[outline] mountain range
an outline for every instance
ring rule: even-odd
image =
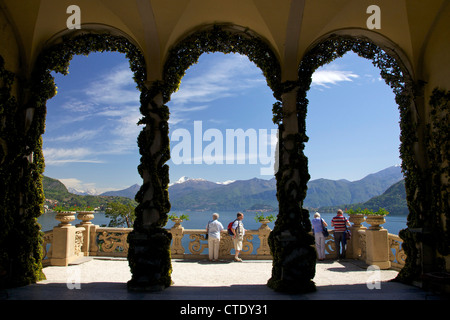
[[[264,206],[276,209],[278,205],[276,195],[276,182],[275,178],[268,180],[255,178],[246,180],[229,181],[225,183],[218,183],[200,179],[182,178],[169,186],[169,193],[172,209],[177,210],[207,211],[214,210],[242,210]],[[303,205],[307,208],[314,208],[336,206],[346,204],[360,204],[382,194],[390,187],[403,179],[400,166],[393,166],[372,174],[357,181],[320,179],[309,181],[307,195]],[[133,198],[140,186],[136,184],[124,190],[106,192],[101,195],[105,196],[120,196]]]
[[[251,209],[258,209],[258,207],[271,207],[276,209],[278,205],[276,194],[276,179],[267,180],[259,179],[239,180],[225,184],[220,184],[200,179],[188,179],[184,177],[182,182],[176,183],[169,187],[169,195],[173,210],[220,210],[227,211]],[[348,204],[362,203],[382,194],[390,187],[404,178],[400,166],[393,166],[369,175],[357,181],[320,179],[309,181],[307,195],[303,205],[306,208],[315,209],[315,208]]]
[[[268,180],[255,178],[247,180],[228,181],[222,184],[201,179],[182,178],[169,186],[169,193],[172,211],[213,211],[276,210],[278,206],[276,195],[276,178]],[[386,206],[382,203],[388,201],[390,205],[397,206],[395,210],[401,212],[407,211],[404,191],[403,176],[400,166],[393,166],[372,174],[357,181],[320,179],[309,181],[307,195],[303,206],[311,210],[335,210],[334,206],[349,207],[358,205],[364,208],[377,205]],[[140,186],[136,184],[124,190],[104,192],[100,197],[125,197],[133,200]],[[47,199],[54,192],[49,190],[49,186],[62,188],[55,182],[50,183],[47,179],[47,184],[44,183],[44,191]]]
[[[111,202],[119,202],[125,204],[131,203],[135,205],[134,196],[127,197],[114,195],[98,195],[82,194],[82,195],[71,192],[61,181],[49,177],[43,176],[43,187],[45,198],[45,204],[49,210],[55,206],[75,207],[75,206],[80,208],[87,207],[96,208],[103,211]]]

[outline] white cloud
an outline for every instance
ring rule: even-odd
[[[98,113],[96,116],[108,118],[107,138],[104,143],[105,149],[101,152],[104,154],[123,154],[137,149],[137,137],[142,129],[137,124],[141,116],[138,106],[121,106],[119,107],[110,107]]]
[[[95,138],[99,135],[103,128],[97,128],[99,129],[91,130],[80,130],[68,135],[60,136],[45,139],[47,140],[45,141],[52,142],[67,142],[82,141],[91,140]]]
[[[101,188],[97,187],[96,183],[90,182],[84,182],[76,178],[66,178],[62,179],[57,179],[66,186],[69,190],[69,192],[73,191],[87,193],[93,195],[97,195],[105,192],[108,191],[120,190],[121,189],[105,188]]]
[[[65,97],[66,102],[62,104],[62,109],[57,121],[53,121],[47,132],[45,139],[46,145],[52,148],[46,148],[46,163],[50,165],[62,165],[67,163],[80,162],[98,163],[105,162],[97,159],[100,155],[125,154],[131,151],[135,152],[137,148],[137,137],[141,129],[137,124],[141,117],[140,110],[140,93],[137,89],[133,79],[133,75],[126,62],[117,66],[105,74],[100,74],[96,80],[86,83],[81,88],[71,91],[71,95]],[[87,149],[95,150],[95,155]],[[62,131],[64,134],[55,134]]]
[[[95,81],[91,82],[84,90],[85,94],[89,97],[92,102],[100,104],[109,104],[116,105],[134,103],[139,104],[140,94],[136,88],[136,84],[133,79],[133,74],[126,62],[116,67],[109,73],[100,77]]]
[[[215,54],[212,58],[208,56],[200,58],[201,63],[192,67],[197,69],[187,71],[185,76],[181,82],[180,89],[176,92],[172,94],[169,105],[171,114],[169,121],[169,125],[176,125],[183,122],[189,121],[189,113],[206,110],[210,107],[212,102],[221,99],[241,95],[248,89],[258,87],[267,86],[266,81],[261,78],[262,71],[245,56],[237,54]],[[203,58],[207,59],[202,61]]]
[[[73,98],[70,98],[66,103],[61,106],[64,109],[68,111],[73,112],[86,113],[92,111],[94,107],[94,105],[85,101],[78,100]]]
[[[72,149],[56,148],[47,148],[43,150],[45,159],[45,163],[49,165],[61,165],[69,163],[102,163],[104,162],[97,159],[88,159],[92,156],[95,156],[95,153],[90,150],[86,148],[76,148]]]
[[[327,69],[323,68],[316,71],[312,76],[312,86],[317,86],[328,87],[328,85],[334,85],[338,83],[343,81],[350,82],[359,77],[358,75],[350,71],[346,71]]]
[[[173,109],[177,110],[179,107],[189,103],[201,103],[210,102],[219,99],[236,95],[246,89],[267,84],[262,80],[255,80],[255,75],[262,73],[247,57],[236,54],[228,54],[220,58],[216,58],[211,62],[206,65],[203,64],[204,68],[193,75],[188,75],[183,78],[180,86],[180,90],[172,94],[171,100],[173,104]]]
[[[57,179],[62,183],[68,188],[70,188],[82,191],[89,189],[91,189],[95,187],[95,184],[93,183],[85,183],[78,179],[74,178],[67,178],[63,179]]]

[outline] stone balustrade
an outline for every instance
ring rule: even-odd
[[[126,257],[128,253],[128,246],[127,237],[133,228],[120,228],[102,227],[95,225],[90,222],[94,217],[94,212],[78,212],[78,218],[82,222],[74,227],[69,223],[75,220],[75,212],[57,214],[56,219],[62,222],[52,230],[44,232],[43,255],[43,266],[54,265],[64,266],[83,256],[95,256]],[[352,236],[347,245],[347,258],[365,261],[369,265],[376,265],[382,269],[392,269],[400,270],[404,265],[406,257],[404,252],[401,248],[402,240],[396,235],[390,234],[378,224],[384,222],[375,222],[368,228],[362,226],[365,217],[350,216],[351,225],[350,229]],[[181,224],[182,221],[177,221],[169,231],[172,235],[171,257],[177,259],[208,259],[207,253],[208,243],[205,237],[205,229],[184,229]],[[271,260],[272,258],[267,240],[271,230],[267,225],[268,221],[263,221],[261,227],[257,230],[247,230],[244,239],[241,255],[242,259],[263,260]],[[232,259],[234,250],[231,238],[224,230],[220,244],[219,259]],[[334,241],[334,230],[330,230],[325,243],[326,259],[333,259],[337,258]]]

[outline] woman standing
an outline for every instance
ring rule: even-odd
[[[327,223],[321,218],[319,213],[317,211],[314,215],[314,219],[312,221],[312,226],[315,239],[316,250],[318,254],[318,260],[322,262],[325,258],[325,237],[323,233],[323,226],[327,227]]]
[[[224,229],[222,224],[218,221],[219,215],[218,213],[213,213],[212,218],[213,216],[213,220],[209,222],[206,228],[206,231],[208,235],[208,242],[209,260],[212,261],[217,261],[219,256],[220,236],[221,231]]]

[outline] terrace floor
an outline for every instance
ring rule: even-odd
[[[5,290],[1,295],[1,299],[12,300],[259,300],[425,300],[438,300],[443,297],[414,286],[410,286],[392,281],[398,273],[393,270],[381,270],[378,274],[368,270],[364,262],[353,260],[327,261],[317,263],[315,281],[317,288],[316,292],[304,294],[288,294],[276,292],[266,286],[267,281],[271,275],[272,261],[262,260],[245,260],[241,262],[222,261],[216,262],[193,260],[173,260],[172,286],[161,292],[149,293],[140,293],[127,291],[126,284],[131,277],[127,259],[118,258],[99,258],[88,257],[66,267],[47,267],[43,269],[47,280],[23,287]],[[380,280],[378,288],[372,284],[372,280]]]

